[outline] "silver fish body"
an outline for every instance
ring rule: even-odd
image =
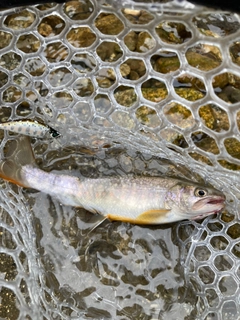
[[[34,120],[17,120],[15,121],[11,121],[3,123],[0,123],[0,129],[10,131],[17,133],[21,133],[21,134],[37,138],[47,139],[56,138],[60,136],[60,133],[54,129],[46,125]]]
[[[1,177],[22,186],[36,189],[46,193],[57,199],[63,204],[72,206],[83,207],[88,210],[95,213],[99,213],[112,220],[117,220],[139,224],[159,224],[172,222],[187,219],[192,219],[201,218],[207,215],[218,212],[223,208],[225,198],[223,194],[218,190],[193,183],[172,178],[152,177],[108,177],[96,179],[90,179],[86,178],[80,179],[76,177],[45,172],[35,166],[33,157],[29,143],[26,143],[26,139],[22,138],[18,138],[18,145],[14,152],[15,158],[11,158],[1,162],[0,171]]]

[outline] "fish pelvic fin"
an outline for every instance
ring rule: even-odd
[[[23,166],[28,165],[35,166],[35,160],[31,146],[29,137],[25,136],[21,136],[13,140],[9,141],[7,147],[6,157],[0,160],[0,177],[8,181],[23,187],[29,187],[27,183],[24,179],[22,174],[22,170]]]
[[[102,216],[104,217],[101,217],[99,221],[93,226],[87,234],[88,235],[91,233],[97,228],[105,221],[109,218]]]
[[[142,213],[135,218],[130,218],[123,216],[112,214],[108,214],[107,217],[109,220],[127,222],[127,223],[145,225],[155,225],[168,222],[166,219],[166,214],[171,210],[165,209],[153,209]]]

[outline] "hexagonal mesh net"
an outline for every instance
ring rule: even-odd
[[[94,229],[100,218],[83,209],[66,207],[43,193],[27,190],[1,180],[0,264],[1,284],[0,319],[225,319],[237,319],[240,315],[240,269],[239,176],[240,164],[240,74],[239,15],[208,9],[185,2],[151,3],[140,3],[132,1],[114,1],[80,0],[59,4],[54,3],[1,11],[0,52],[1,122],[16,119],[37,119],[59,131],[62,137],[51,141],[31,139],[38,166],[46,171],[61,170],[73,175],[79,170],[83,176],[94,177],[107,174],[167,174],[210,183],[227,195],[227,206],[224,212],[201,221],[185,221],[168,225],[148,227],[105,221]],[[1,131],[1,154],[6,143],[15,138],[16,134]]]

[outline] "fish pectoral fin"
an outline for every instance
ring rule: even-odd
[[[142,213],[138,216],[137,216],[136,220],[140,222],[137,223],[146,224],[156,224],[161,223],[161,220],[165,220],[164,219],[166,215],[170,210],[166,209],[153,209]]]
[[[135,220],[135,219],[124,216],[112,214],[108,214],[107,213],[106,218],[112,221],[119,221],[128,223],[132,223],[132,224],[136,223]]]
[[[131,218],[129,217],[111,214],[108,214],[107,217],[110,220],[116,221],[120,221],[135,224],[142,224],[151,225],[165,223],[167,222],[165,218],[166,214],[171,210],[165,209],[153,209],[142,213],[135,218]],[[162,223],[161,221],[162,219]]]

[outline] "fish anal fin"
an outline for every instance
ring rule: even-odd
[[[143,212],[135,218],[129,218],[125,216],[116,215],[112,214],[108,214],[107,217],[110,220],[116,221],[120,221],[134,224],[151,225],[162,224],[160,223],[165,223],[167,222],[166,218],[166,214],[171,210],[165,209],[154,209]]]

